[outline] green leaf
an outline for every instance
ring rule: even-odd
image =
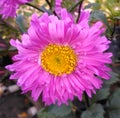
[[[18,15],[16,18],[16,22],[18,25],[22,33],[26,32],[25,24],[24,21],[24,17],[22,15]]]
[[[105,15],[102,11],[98,10],[95,10],[91,12],[90,21],[96,21],[100,20],[101,21],[107,26],[109,25],[107,19]]]
[[[75,115],[72,111],[72,110],[71,106],[61,105],[62,106],[52,105],[51,106],[41,109],[38,113],[38,118],[75,118]]]
[[[99,90],[98,90],[96,94],[94,95],[92,99],[92,103],[102,100],[106,99],[109,95],[110,93],[109,89],[110,90],[109,88],[103,88]]]
[[[92,8],[92,10],[99,10],[100,8],[100,4],[96,3],[90,3],[84,7],[84,9],[88,9]]]
[[[106,104],[107,108],[109,115],[110,118],[120,118],[120,89],[117,90],[112,94],[107,102],[107,106]]]
[[[76,118],[75,113],[74,115],[71,111],[71,113],[62,117],[59,118]]]
[[[49,110],[49,111],[57,116],[58,116],[62,117],[71,113],[71,107],[69,106],[63,105],[59,106],[55,105],[52,105]]]
[[[91,22],[101,21],[107,26],[107,30],[108,34],[107,35],[111,34],[112,32],[112,30],[107,20],[106,16],[102,11],[98,10],[95,10],[91,12],[90,19]]]
[[[110,94],[110,86],[115,83],[119,81],[120,81],[119,77],[118,79],[118,74],[114,72],[111,72],[111,76],[110,80],[104,80],[103,85],[103,87],[99,90],[97,92],[93,97],[92,99],[92,103],[102,100],[106,99]]]
[[[83,112],[81,118],[104,118],[104,110],[101,104],[93,104],[89,109]]]
[[[55,118],[57,117],[53,114],[48,112],[50,111],[47,111],[47,107],[45,108],[41,108],[43,109],[39,110],[38,114],[38,118]]]
[[[54,114],[47,112],[39,112],[38,114],[38,118],[57,118]]]
[[[118,79],[119,75],[117,73],[113,72],[109,73],[111,74],[111,76],[110,80],[104,81],[104,83],[103,87],[107,87],[119,81],[120,81],[119,77]]]
[[[73,6],[71,5],[74,5],[75,3],[75,2],[71,0],[63,0],[62,2],[62,6],[68,9]]]

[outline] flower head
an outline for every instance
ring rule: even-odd
[[[55,3],[55,12],[59,15],[61,12],[62,7],[61,3],[62,5],[62,0],[56,0]]]
[[[109,74],[107,73],[111,70],[104,64],[112,63],[110,58],[112,54],[104,51],[108,49],[110,41],[107,40],[105,36],[102,35],[105,30],[102,26],[102,22],[98,22],[91,26],[88,25],[88,16],[89,16],[88,12],[83,11],[80,19],[78,24],[76,24],[66,10],[62,8],[61,13],[61,19],[59,19],[53,15],[48,16],[46,12],[40,17],[34,14],[32,17],[31,23],[27,33],[23,35],[21,41],[12,39],[10,42],[12,46],[16,47],[18,50],[18,54],[13,57],[14,63],[5,67],[9,70],[14,72],[10,77],[10,79],[17,79],[17,83],[22,89],[23,93],[30,91],[32,96],[35,101],[38,100],[39,96],[42,95],[42,100],[48,105],[57,103],[59,105],[62,103],[66,103],[70,100],[73,100],[75,96],[82,100],[83,91],[87,93],[90,98],[93,92],[94,94],[96,89],[100,89],[102,85],[102,80],[98,78],[109,79]]]
[[[16,11],[19,7],[21,5],[31,1],[32,0],[0,0],[0,14],[1,14],[3,18],[14,17],[16,15]]]

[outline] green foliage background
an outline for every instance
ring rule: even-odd
[[[38,113],[38,117],[41,118],[77,118],[75,113],[79,113],[79,117],[82,118],[120,118],[120,86],[118,86],[118,82],[119,84],[120,82],[119,74],[115,73],[116,72],[111,72],[111,79],[108,81],[104,81],[103,88],[97,91],[97,92],[91,99],[87,97],[87,101],[85,96],[83,96],[83,101],[79,104],[84,104],[84,109],[80,108],[73,103],[69,101],[69,105],[63,105],[59,106],[53,105],[46,107],[41,108],[39,112]],[[42,12],[46,12],[51,15],[54,10],[54,0],[50,0],[51,4],[50,8],[46,1],[42,0],[35,0],[30,4],[32,5],[36,7],[36,8],[33,7],[29,5],[25,5],[21,6],[19,10],[17,12],[17,17],[14,19],[2,19],[0,16],[0,60],[4,60],[5,55],[11,57],[15,52],[16,54],[16,49],[10,46],[8,41],[12,38],[16,39],[20,39],[21,35],[22,34],[26,32],[29,26],[30,18],[33,13],[37,13],[39,15],[43,14],[42,13]],[[114,31],[113,27],[119,25],[120,13],[120,1],[118,0],[97,0],[93,3],[84,0],[83,3],[84,9],[90,10],[91,12],[90,23],[93,23],[97,21],[102,21],[107,29],[106,34],[106,35],[109,39],[113,40],[114,35]],[[77,4],[72,0],[64,0],[62,4],[62,6],[67,8],[69,10],[73,12],[71,13],[77,12],[78,8]],[[4,69],[4,65],[0,64],[0,79],[1,77],[0,83],[7,76],[9,75],[9,72]],[[85,104],[87,103],[85,102],[89,102],[89,105]],[[80,2],[79,0],[77,1]]]

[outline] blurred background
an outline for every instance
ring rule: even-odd
[[[86,96],[83,97],[83,102],[78,102],[77,98],[67,106],[63,105],[60,107],[53,105],[49,107],[45,107],[40,98],[39,102],[33,102],[29,94],[29,93],[25,95],[21,94],[20,88],[17,86],[15,81],[9,81],[10,72],[4,69],[5,66],[12,63],[11,57],[18,52],[17,50],[11,46],[10,47],[9,41],[11,38],[16,39],[20,39],[21,35],[27,31],[32,14],[36,12],[40,16],[44,11],[51,15],[54,11],[54,0],[35,0],[32,2],[19,7],[21,8],[17,12],[17,16],[14,20],[10,18],[6,20],[0,16],[0,118],[120,118],[120,0],[84,0],[80,3],[82,3],[82,8],[90,11],[91,15],[89,20],[91,25],[98,21],[102,21],[107,29],[105,34],[109,40],[111,40],[109,51],[113,53],[113,63],[109,66],[112,68],[111,77],[110,81],[105,81],[102,89],[97,91],[97,94],[91,99],[86,98]],[[74,16],[76,12],[77,14],[79,4],[75,3],[75,0],[68,0],[63,0],[62,6],[67,8]],[[50,2],[50,5],[47,3]]]

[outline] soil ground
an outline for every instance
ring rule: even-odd
[[[0,118],[31,118],[27,115],[27,111],[30,106],[32,106],[32,105],[28,99],[25,97],[27,96],[21,95],[20,91],[7,95],[5,95],[0,98]],[[36,118],[37,118],[37,116],[33,117]]]

